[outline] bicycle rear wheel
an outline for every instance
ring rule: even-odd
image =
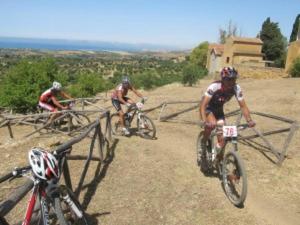
[[[243,161],[242,160],[239,155],[236,151],[230,150],[229,152],[225,154],[222,167],[222,178],[224,190],[228,198],[234,205],[239,207],[243,206],[243,204],[246,198],[247,194],[247,177],[246,172]],[[233,144],[234,148],[236,148],[236,144]]]
[[[140,117],[141,118],[137,120],[137,127],[139,134],[142,138],[150,139],[154,139],[156,135],[156,128],[153,122],[150,118],[145,115],[141,115]]]
[[[84,211],[81,205],[71,190],[65,186],[61,186],[60,188],[62,195],[59,197],[54,198],[54,206],[57,217],[60,225],[68,225],[72,224],[77,225],[87,225],[89,224]],[[67,200],[62,197],[63,196],[68,196]]]
[[[47,121],[48,121],[49,117],[47,116],[45,117],[40,117],[35,119],[34,122],[35,125],[34,126],[35,130],[39,130],[38,132],[41,134],[45,134],[49,133],[49,128],[47,127],[43,128],[41,127],[45,126]]]
[[[115,114],[112,114],[111,118],[111,122],[112,128],[111,126],[112,132],[115,135],[122,135],[123,131],[122,133],[122,126],[119,118],[119,114],[117,113],[113,113]]]

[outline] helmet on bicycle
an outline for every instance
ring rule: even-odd
[[[231,67],[224,67],[221,71],[220,76],[221,74],[221,79],[224,80],[229,80],[236,79],[238,77],[238,73],[236,69],[235,71],[235,68]]]
[[[29,152],[28,157],[29,155],[29,161],[32,168],[33,173],[38,177],[44,180],[47,180],[54,176],[56,178],[60,177],[59,176],[59,171],[58,162],[56,158],[50,153],[47,152],[42,149],[37,147],[33,147]]]
[[[130,80],[129,76],[125,75],[127,76],[123,76],[122,80],[122,84],[126,84],[130,85]]]
[[[54,81],[52,87],[54,90],[60,91],[62,87],[61,83],[60,83],[56,81]]]

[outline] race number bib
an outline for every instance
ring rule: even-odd
[[[138,109],[142,109],[144,105],[144,104],[140,102],[137,102],[136,105]]]
[[[223,136],[226,137],[237,137],[237,127],[235,126],[223,126]]]

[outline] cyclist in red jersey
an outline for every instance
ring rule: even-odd
[[[227,102],[235,95],[241,110],[250,128],[255,126],[255,122],[251,119],[250,112],[243,97],[242,91],[240,86],[235,82],[238,76],[238,72],[234,68],[228,67],[224,67],[221,72],[221,80],[214,82],[210,84],[205,93],[202,99],[199,110],[200,114],[200,117],[205,124],[204,136],[202,146],[204,149],[206,146],[205,144],[211,132],[217,124],[220,125],[224,125],[225,121],[224,113],[223,109],[223,105]],[[220,149],[224,147],[224,140],[222,135],[217,135],[218,142],[215,146]]]
[[[126,96],[129,90],[133,91],[138,97],[143,98],[142,94],[137,91],[132,85],[128,76],[124,76],[122,80],[122,83],[118,85],[112,94],[111,99],[112,99],[112,103],[115,108],[119,114],[121,125],[124,127],[122,128],[125,135],[129,135],[130,133],[130,131],[125,127],[124,118],[124,113],[121,107],[121,104],[123,104],[127,106],[128,107],[130,107],[131,104],[134,104],[134,101]]]
[[[64,92],[62,89],[62,85],[58,82],[54,81],[52,87],[43,92],[39,99],[39,101],[38,105],[42,108],[47,110],[51,112],[57,112],[58,110],[59,109],[66,110],[70,107],[67,106],[63,106],[57,99],[56,96],[59,95],[64,98],[67,99],[72,99],[72,97]],[[62,114],[56,113],[51,115],[47,124],[51,124],[54,119],[61,115]]]

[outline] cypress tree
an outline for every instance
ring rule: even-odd
[[[263,42],[262,52],[265,53],[266,60],[270,60],[275,62],[275,66],[280,66],[280,67],[284,66],[282,62],[283,60],[286,49],[286,42],[285,38],[282,34],[279,27],[278,28],[278,23],[275,23],[271,21],[269,17],[263,22],[262,28],[260,32],[260,37]]]
[[[291,33],[289,42],[292,42],[297,40],[297,33],[299,32],[300,26],[300,14],[297,15],[299,16],[297,16],[293,25],[293,28]]]

